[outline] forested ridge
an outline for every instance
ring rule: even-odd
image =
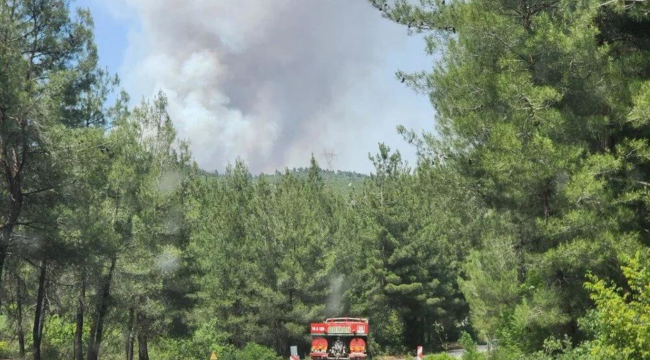
[[[1,0],[0,9],[0,356],[15,359],[207,359],[213,350],[222,359],[257,360],[285,357],[291,344],[307,352],[309,323],[332,315],[369,317],[373,354],[404,354],[423,344],[428,351],[441,350],[460,339],[471,348],[469,337],[495,345],[488,355],[468,351],[465,359],[650,359],[650,273],[648,269],[650,231],[650,2],[638,0],[473,0],[369,1],[380,16],[405,26],[405,31],[423,34],[433,66],[429,71],[412,74],[398,72],[397,79],[430,99],[437,114],[430,133],[398,129],[418,152],[418,162],[408,166],[399,154],[382,144],[369,159],[375,167],[371,175],[337,174],[358,181],[332,186],[333,173],[321,170],[313,155],[309,168],[255,177],[240,160],[215,177],[196,166],[187,143],[177,138],[164,93],[134,106],[110,71],[99,68],[91,15],[67,0]]]
[[[331,170],[321,169],[320,174],[326,188],[330,189],[335,195],[347,196],[357,188],[361,186],[368,175],[351,171]],[[309,168],[294,168],[288,169],[284,172],[277,170],[272,174],[261,173],[252,177],[254,181],[264,178],[270,185],[275,186],[281,180],[282,176],[288,173],[300,179],[304,179],[308,177],[309,173]],[[214,172],[199,171],[208,181],[215,178],[222,179],[227,175]]]

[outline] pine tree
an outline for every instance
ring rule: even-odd
[[[501,338],[528,350],[540,348],[543,339],[552,334],[567,333],[575,339],[582,337],[576,322],[592,304],[582,286],[587,269],[603,276],[620,279],[619,257],[646,243],[645,166],[646,136],[645,117],[640,109],[646,96],[643,85],[648,81],[648,18],[641,15],[644,4],[616,2],[605,3],[554,0],[518,1],[423,1],[420,6],[403,1],[391,5],[381,1],[371,1],[387,18],[408,26],[412,31],[427,32],[428,51],[441,59],[430,73],[398,74],[417,90],[428,93],[437,112],[437,136],[409,137],[419,148],[423,163],[437,161],[453,169],[463,178],[460,187],[480,200],[481,211],[494,221],[476,229],[480,246],[466,264],[467,278],[463,281],[466,298],[476,311],[475,324],[489,336],[497,324],[506,328]],[[513,275],[494,270],[514,265],[519,288],[496,293],[492,313],[481,296],[490,293],[489,284],[506,284]],[[509,250],[503,254],[490,250],[504,246]]]
[[[73,18],[67,1],[53,0],[33,2],[35,1],[3,1],[0,6],[0,61],[3,65],[0,71],[0,110],[1,134],[0,149],[3,165],[3,199],[0,204],[3,220],[0,241],[0,283],[9,249],[12,244],[14,230],[24,224],[37,224],[40,220],[39,198],[61,185],[60,178],[51,173],[54,162],[52,152],[58,144],[52,142],[61,126],[76,127],[85,123],[102,123],[102,103],[105,93],[96,91],[104,74],[97,69],[97,56],[92,33],[92,20],[88,12],[79,10]],[[33,217],[25,213],[33,209]]]

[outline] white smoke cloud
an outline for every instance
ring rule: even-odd
[[[367,152],[375,152],[377,142],[396,140],[395,126],[399,124],[419,126],[430,121],[431,115],[423,111],[426,100],[413,107],[414,101],[395,98],[392,90],[394,68],[388,67],[386,58],[402,51],[407,40],[404,30],[388,23],[363,0],[119,0],[121,7],[135,12],[140,27],[129,35],[129,47],[121,73],[126,89],[136,96],[150,97],[161,89],[169,96],[170,112],[181,137],[191,140],[194,157],[203,168],[221,170],[238,157],[247,161],[253,172],[269,172],[279,168],[307,165],[311,153],[320,154],[324,148],[333,148],[339,155],[338,168],[369,170]]]

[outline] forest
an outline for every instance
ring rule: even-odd
[[[288,356],[290,344],[308,352],[310,322],[343,315],[368,317],[372,331],[371,345],[375,354],[412,354],[418,344],[431,353],[443,350],[462,339],[469,349],[464,359],[524,360],[650,359],[650,1],[639,0],[367,0],[380,16],[424,37],[432,68],[418,73],[398,72],[396,79],[429,99],[437,114],[430,130],[420,134],[395,124],[406,141],[418,151],[417,164],[407,164],[400,154],[382,143],[369,158],[375,168],[369,176],[321,170],[313,154],[308,169],[279,171],[274,176],[253,176],[242,160],[230,165],[223,174],[209,174],[195,165],[188,143],[177,137],[164,92],[133,107],[118,78],[99,66],[91,14],[68,0],[1,0],[0,13],[0,359],[134,360],[208,359],[213,351],[223,360],[270,360]],[[489,354],[471,351],[472,341],[491,344]],[[447,359],[446,355],[429,355],[428,359]]]

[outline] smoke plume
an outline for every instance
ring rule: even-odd
[[[140,28],[130,34],[127,56],[121,72],[126,88],[137,96],[148,97],[161,89],[169,96],[170,111],[181,137],[191,140],[194,155],[201,166],[209,170],[222,169],[237,158],[245,159],[253,172],[272,171],[278,168],[307,165],[311,152],[318,156],[325,147],[333,149],[339,154],[337,167],[367,170],[367,152],[375,152],[377,142],[397,139],[394,126],[404,123],[412,125],[416,117],[421,125],[423,113],[412,109],[414,103],[393,98],[394,68],[386,65],[387,54],[399,54],[407,40],[404,30],[389,23],[363,0],[120,0],[127,8],[135,11]],[[432,115],[426,114],[423,122],[428,122]],[[405,118],[404,113],[420,112]]]
[[[339,276],[332,279],[330,283],[330,293],[328,297],[326,311],[327,317],[340,316],[342,309],[342,302],[343,292],[344,276]]]

